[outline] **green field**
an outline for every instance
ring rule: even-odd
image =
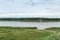
[[[48,29],[50,30],[46,29],[48,30],[39,30],[35,28],[34,29],[32,28],[29,29],[29,28],[24,29],[26,28],[22,29],[24,28],[18,28],[20,27],[16,28],[18,27],[13,28],[15,27],[0,27],[0,40],[60,40],[60,32],[53,30]],[[58,30],[58,29],[57,28],[57,30]]]

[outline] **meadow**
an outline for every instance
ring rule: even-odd
[[[28,27],[30,28],[26,28],[14,27],[2,27],[1,25],[0,30],[0,40],[60,40],[60,32],[59,31],[55,31],[59,29],[54,28],[56,29],[53,28],[49,29],[50,28],[43,30],[39,30],[35,27],[32,28]],[[52,30],[50,29],[54,29]]]

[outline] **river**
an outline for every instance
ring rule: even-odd
[[[20,27],[37,27],[39,29],[43,29],[51,27],[60,27],[60,22],[26,22],[14,21],[0,21],[0,26],[7,26]]]

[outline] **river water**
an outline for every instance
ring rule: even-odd
[[[60,27],[60,22],[26,22],[14,21],[0,21],[0,26],[7,26],[20,27],[37,27],[39,29],[43,29],[51,27]]]

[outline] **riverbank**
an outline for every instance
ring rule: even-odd
[[[44,30],[32,29],[23,29],[15,27],[0,27],[0,40],[60,40],[60,35],[59,32],[57,33],[57,32],[50,30],[52,31],[48,30]],[[58,36],[57,34],[58,34],[59,34]]]

